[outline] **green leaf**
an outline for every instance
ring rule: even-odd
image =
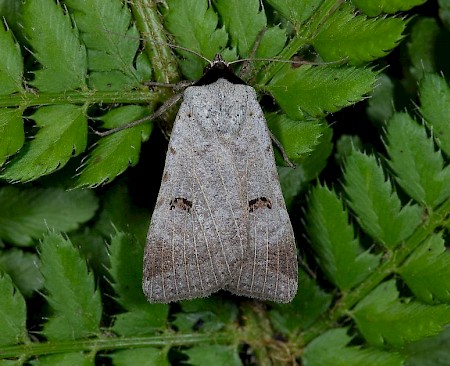
[[[137,70],[133,64],[139,47],[139,34],[137,29],[131,22],[131,14],[128,8],[120,1],[82,0],[68,0],[64,2],[69,8],[73,14],[82,39],[87,48],[88,67],[92,71],[90,77],[90,87],[99,90],[122,90],[129,89],[140,84],[144,79],[143,75],[139,75]],[[146,73],[145,78],[150,80],[150,74]]]
[[[399,299],[394,279],[381,284],[365,297],[352,311],[352,315],[356,323],[359,330],[367,341],[371,344],[379,347],[384,346],[385,343],[398,348],[403,347],[406,343],[418,340],[433,335],[438,334],[442,330],[444,325],[450,322],[450,306],[446,305],[427,305],[407,299]]]
[[[32,360],[31,365],[40,366],[51,366],[55,365],[62,366],[70,366],[74,365],[81,366],[94,366],[95,364],[92,355],[88,353],[78,352],[71,352],[69,353],[55,354],[53,355],[41,356],[37,360]]]
[[[168,0],[169,11],[165,19],[165,26],[174,36],[177,41],[177,44],[199,53],[208,59],[212,60],[217,53],[221,52],[224,59],[230,61],[236,59],[235,50],[224,50],[228,41],[228,36],[224,27],[217,29],[219,18],[212,8],[208,6],[208,1],[204,0]],[[202,76],[204,67],[207,63],[197,56],[185,51],[176,50],[186,59],[180,62],[183,74],[190,79],[198,79]]]
[[[36,125],[40,128],[34,139],[29,142],[10,163],[0,177],[12,181],[19,181],[24,182],[33,180],[50,173],[63,167],[68,162],[71,157],[76,156],[85,150],[87,142],[87,120],[85,112],[85,108],[73,105],[54,105],[40,108],[30,117],[36,121]]]
[[[131,349],[123,350],[119,350],[109,355],[113,362],[113,366],[127,366],[131,365],[150,366],[166,366],[170,365],[167,356],[166,351],[161,349],[146,347],[148,348]]]
[[[407,366],[446,366],[450,364],[450,349],[448,346],[450,339],[450,328],[447,326],[443,332],[436,336],[426,338],[406,345],[403,352],[408,355]]]
[[[353,340],[347,334],[347,329],[339,328],[327,331],[315,339],[306,347],[303,360],[305,366],[320,366],[324,365],[343,366],[358,366],[362,365],[369,366],[376,366],[380,365],[387,366],[400,366],[404,365],[404,356],[398,353],[392,352],[388,352],[369,347],[349,346],[349,343]]]
[[[443,23],[447,29],[450,29],[450,4],[449,0],[438,0],[439,8],[439,16]]]
[[[267,29],[263,35],[261,40],[257,48],[255,58],[271,58],[277,55],[281,52],[283,48],[286,43],[286,30],[277,26]]]
[[[368,69],[359,69],[351,67],[341,67],[319,66],[315,67],[307,66],[303,66],[299,68],[292,68],[285,66],[270,82],[266,87],[267,91],[271,93],[277,102],[290,118],[294,119],[304,119],[304,113],[314,116],[323,116],[328,113],[337,111],[344,107],[360,101],[364,95],[371,91],[376,80],[376,73]]]
[[[242,365],[238,352],[237,347],[234,345],[229,346],[221,345],[202,345],[193,347],[183,352],[188,355],[190,364],[194,366],[226,365],[229,366],[238,366]]]
[[[294,203],[295,199],[302,190],[307,186],[307,182],[309,182],[302,167],[297,167],[294,169],[290,167],[285,167],[277,166],[278,175],[282,191],[286,206],[289,212]]]
[[[8,157],[14,154],[21,149],[25,141],[24,129],[22,119],[22,109],[16,109],[2,108],[0,111],[0,136],[3,136],[0,140],[0,166],[3,165]]]
[[[92,336],[99,333],[99,327],[102,311],[100,292],[96,290],[93,274],[88,271],[86,264],[70,241],[65,239],[59,234],[49,234],[43,240],[41,246],[41,271],[45,279],[44,287],[48,292],[46,298],[53,311],[49,319],[44,325],[43,334],[50,340],[69,340]]]
[[[273,308],[269,313],[270,318],[274,328],[285,335],[294,334],[300,330],[307,329],[321,315],[329,308],[332,300],[332,295],[325,292],[318,285],[311,277],[301,270],[299,270],[299,293],[290,304],[273,304]]]
[[[122,173],[130,166],[136,165],[139,159],[141,148],[141,143],[148,140],[154,124],[146,123],[114,133],[101,139],[88,158],[82,171],[76,182],[76,187],[88,186],[93,187],[112,181],[117,176]],[[103,127],[109,129],[121,126],[139,119],[148,114],[148,109],[140,106],[132,105],[121,107],[112,110],[100,118],[104,122]]]
[[[402,34],[406,26],[407,21],[401,18],[379,18],[369,19],[365,16],[361,15],[356,15],[352,6],[345,4],[333,13],[321,27],[317,35],[313,40],[313,46],[325,61],[335,61],[348,59],[349,63],[355,65],[359,65],[384,56],[399,43],[403,37]]]
[[[450,89],[445,79],[436,74],[425,74],[420,83],[420,102],[421,104],[420,111],[426,122],[428,127],[432,130],[434,139],[435,139],[439,147],[444,151],[447,156],[450,156],[450,119],[448,113],[450,106]]]
[[[334,283],[341,290],[346,291],[363,281],[369,274],[375,270],[379,263],[379,257],[362,251],[358,238],[355,238],[353,226],[349,222],[348,212],[344,209],[342,201],[336,196],[335,192],[319,185],[315,187],[309,197],[309,210],[307,216],[307,223],[306,227],[314,250],[318,259],[320,265],[330,281]]]
[[[318,145],[315,146],[313,151],[298,164],[295,169],[289,167],[277,166],[280,183],[288,211],[292,206],[297,195],[308,187],[308,183],[312,180],[317,178],[326,165],[333,148],[333,145],[331,141],[332,135],[332,129],[326,125],[322,125],[323,127]],[[275,151],[275,155],[278,165],[284,164],[284,162],[276,148]],[[299,123],[298,129],[305,127],[307,128],[303,123]],[[293,136],[289,136],[287,139],[295,143]],[[304,148],[309,149],[306,145]],[[297,138],[301,139],[296,134]]]
[[[201,330],[210,332],[217,331],[223,328],[228,324],[236,320],[238,315],[238,309],[235,302],[225,301],[218,296],[210,296],[212,297],[184,301],[180,302],[183,312],[176,314],[176,318],[172,323],[177,327],[179,331],[191,331],[199,325],[197,324],[201,324]]]
[[[77,33],[72,27],[70,17],[66,14],[64,14],[60,4],[55,3],[53,0],[29,0],[24,4],[23,15],[23,25],[35,57],[42,66],[42,69],[34,72],[35,79],[31,83],[41,91],[54,92],[58,92],[85,87],[87,64],[86,51],[84,46],[80,44]]]
[[[295,121],[286,116],[281,114],[272,113],[267,115],[267,123],[270,130],[280,142],[289,158],[294,162],[301,162],[308,158],[306,157],[313,152],[321,142],[321,138],[329,126],[322,121]]]
[[[33,292],[41,289],[43,285],[44,280],[39,270],[39,260],[36,254],[25,252],[14,248],[7,251],[0,251],[0,272],[2,271],[10,276],[16,287],[21,291],[22,295],[27,297],[31,296]]]
[[[439,302],[450,303],[450,254],[446,249],[444,241],[441,235],[436,234],[427,239],[424,243],[409,256],[406,262],[402,265],[398,271],[410,289],[421,301],[431,304],[435,302]]]
[[[370,99],[368,101],[368,105],[366,111],[368,116],[372,122],[378,126],[385,126],[390,117],[392,116],[395,111],[394,98],[394,93],[396,85],[394,80],[390,78],[386,73],[381,73],[379,78],[377,82],[378,86],[374,89]]]
[[[169,307],[165,304],[148,304],[142,289],[142,268],[143,246],[144,241],[139,241],[135,240],[129,235],[118,233],[112,238],[109,248],[111,266],[109,271],[113,281],[112,286],[117,294],[116,301],[129,312],[118,314],[114,323],[113,330],[117,333],[123,336],[132,336],[149,334],[153,334],[156,329],[162,329],[166,325]]]
[[[336,151],[334,157],[336,161],[339,165],[343,165],[347,158],[349,156],[355,151],[363,151],[363,144],[361,138],[357,135],[341,135],[336,143]]]
[[[417,82],[422,78],[425,73],[435,72],[439,71],[436,66],[435,52],[436,46],[436,41],[439,35],[439,26],[435,19],[427,18],[420,18],[414,24],[411,29],[410,39],[407,43],[407,48],[410,60],[411,60],[410,72]]]
[[[89,266],[98,278],[103,278],[109,282],[110,278],[108,270],[110,266],[110,259],[107,246],[105,244],[105,237],[95,230],[85,226],[82,231],[73,232],[68,235],[70,240],[79,251],[81,256],[85,259]]]
[[[271,131],[280,142],[288,156],[290,160],[296,164],[295,168],[280,166],[286,164],[281,155],[277,147],[273,147],[276,159],[279,177],[286,205],[290,209],[296,196],[307,187],[307,183],[317,177],[324,167],[333,147],[330,141],[332,130],[328,125],[319,121],[296,121],[292,120],[286,116],[273,113],[267,116],[267,122]]]
[[[0,359],[0,366],[22,366],[23,364],[24,363],[20,360],[15,359],[17,360]]]
[[[301,1],[295,0],[268,0],[267,2],[281,14],[285,18],[289,20],[294,26],[298,30],[301,24],[307,20],[313,15],[314,11],[318,8],[322,1],[320,0],[305,0]]]
[[[11,345],[24,342],[27,343],[28,339],[26,325],[26,306],[25,301],[20,292],[15,289],[9,276],[0,272],[0,341],[0,346]]]
[[[147,304],[146,310],[136,310],[134,309],[128,312],[122,313],[115,316],[114,326],[110,329],[121,336],[135,337],[138,336],[153,335],[157,332],[159,332],[167,327],[168,319],[167,320],[169,308],[167,304]]]
[[[231,42],[232,46],[237,48],[238,53],[242,58],[255,57],[267,58],[275,56],[282,50],[286,40],[286,34],[285,30],[278,27],[273,27],[267,28],[267,20],[264,12],[264,8],[260,9],[261,3],[257,0],[252,0],[244,2],[237,0],[227,1],[219,0],[215,2],[215,6],[231,38]],[[251,53],[257,41],[259,41],[258,47],[254,56]],[[258,40],[259,32],[265,30],[261,39]]]
[[[6,95],[18,92],[23,92],[22,80],[23,76],[23,61],[19,44],[15,42],[12,33],[9,29],[5,29],[3,23],[0,27],[0,48],[2,51],[2,56],[0,60],[0,83],[1,87],[0,92],[1,95]]]
[[[376,16],[382,13],[387,13],[391,14],[402,11],[406,11],[418,5],[422,4],[426,2],[426,0],[379,0],[375,1],[371,0],[352,0],[352,2],[366,14],[370,16]]]
[[[394,192],[390,181],[385,178],[383,171],[376,160],[374,156],[368,156],[362,153],[355,152],[348,158],[345,168],[345,190],[349,198],[349,205],[355,213],[358,221],[364,230],[375,240],[385,245],[388,249],[392,249],[402,241],[411,235],[420,222],[422,213],[422,209],[415,205],[408,205],[401,207],[401,203],[396,193]]]
[[[149,227],[151,212],[147,209],[139,206],[133,205],[130,199],[131,192],[124,182],[119,182],[116,184],[108,186],[106,191],[101,200],[102,210],[96,223],[95,229],[102,233],[103,237],[109,237],[115,235],[118,230],[132,234],[138,241],[144,242],[146,238],[147,232]]]
[[[263,10],[260,10],[260,4],[259,0],[248,0],[245,2],[238,0],[216,0],[215,5],[232,40],[232,46],[237,47],[238,53],[243,58],[251,56],[250,54],[257,38],[259,32],[265,28],[267,24],[266,16]]]
[[[78,190],[66,191],[60,188],[34,189],[21,189],[10,186],[0,188],[0,191],[0,226],[0,238],[13,244],[24,246],[29,246],[33,244],[33,239],[39,238],[50,229],[58,231],[70,231],[78,228],[80,224],[89,220],[95,213],[98,203],[92,192],[88,190]]]
[[[113,287],[117,295],[116,299],[126,310],[139,309],[146,309],[149,305],[145,298],[141,287],[143,266],[142,262],[144,241],[139,241],[135,240],[129,235],[122,233],[118,233],[113,236],[109,247],[110,257],[110,273],[113,280]]]
[[[426,131],[424,127],[418,125],[407,113],[398,113],[393,116],[389,122],[387,134],[388,141],[386,146],[390,159],[389,163],[397,176],[397,180],[401,187],[413,198],[418,202],[432,208],[436,207],[450,196],[450,166],[444,167],[444,162],[440,151],[435,151],[433,140],[427,137]]]

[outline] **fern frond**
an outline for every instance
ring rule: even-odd
[[[275,329],[285,335],[295,334],[300,329],[306,329],[328,310],[332,301],[332,294],[326,292],[307,274],[303,271],[299,269],[299,287],[301,290],[301,294],[295,297],[292,303],[288,304],[274,304],[272,309],[269,314],[270,318]]]
[[[19,246],[29,246],[34,244],[33,239],[39,239],[50,229],[57,231],[63,231],[67,232],[78,228],[80,224],[85,222],[92,218],[98,207],[98,201],[93,192],[80,190],[66,191],[62,188],[32,189],[23,189],[7,186],[0,189],[0,231],[0,239]]]
[[[417,248],[402,266],[398,270],[404,280],[415,296],[423,302],[430,304],[437,303],[450,303],[450,254],[446,249],[444,240],[440,234],[436,234],[429,238]]]
[[[390,280],[381,284],[360,302],[351,313],[356,323],[359,330],[368,342],[375,346],[382,346],[388,344],[394,347],[399,348],[410,342],[429,336],[434,335],[441,331],[446,323],[450,323],[450,306],[445,304],[430,306],[408,299],[400,299],[399,294],[396,288],[395,280]]]
[[[409,42],[407,44],[407,48],[410,60],[409,71],[418,83],[420,81],[425,73],[438,72],[439,70],[436,66],[436,60],[434,56],[435,53],[436,41],[440,34],[439,26],[435,19],[423,17],[425,18],[418,19],[411,28],[411,34]]]
[[[371,91],[376,80],[377,74],[371,70],[367,69],[348,67],[343,67],[339,68],[327,66],[316,66],[318,67],[305,66],[295,69],[285,66],[283,70],[275,76],[265,88],[276,100],[280,106],[291,119],[304,119],[305,115],[315,116],[319,117],[331,112],[334,112],[346,106],[361,100],[363,96]]]
[[[382,170],[375,158],[355,151],[348,159],[345,165],[345,190],[349,198],[349,205],[355,213],[358,221],[365,231],[377,241],[384,244],[387,248],[391,249],[400,244],[405,239],[412,234],[414,230],[420,222],[422,213],[422,209],[415,205],[407,205],[402,207],[400,200],[397,195],[393,190],[391,183],[385,178]]]
[[[418,5],[425,3],[428,0],[377,0],[376,2],[369,0],[352,0],[353,3],[362,10],[369,16],[376,16],[382,13],[386,13],[391,14],[401,11],[405,11],[410,9]]]
[[[16,109],[2,108],[0,111],[0,136],[3,136],[0,140],[0,167],[6,162],[7,158],[21,149],[25,141],[25,137],[22,119],[22,109]]]
[[[340,9],[332,14],[323,26],[313,41],[313,45],[325,61],[335,61],[344,59],[348,59],[351,65],[360,65],[378,58],[385,56],[389,50],[393,49],[403,37],[402,35],[407,24],[406,20],[399,18],[379,18],[369,19],[362,15],[356,15],[353,7],[348,4],[344,4]]]
[[[116,315],[114,324],[112,328],[115,332],[123,336],[130,336],[154,334],[156,330],[163,329],[166,324],[169,309],[167,304],[151,304],[152,310],[148,309],[149,305],[146,300],[143,294],[141,285],[142,277],[142,269],[143,243],[132,239],[130,235],[126,235],[122,233],[117,233],[112,239],[109,247],[110,257],[110,267],[109,272],[112,279],[112,286],[116,293],[116,300],[127,312]]]
[[[44,287],[48,292],[46,298],[52,309],[52,314],[44,325],[43,334],[49,339],[59,340],[63,339],[68,340],[92,336],[99,333],[99,328],[102,311],[100,292],[95,289],[93,274],[88,272],[85,262],[69,240],[65,239],[59,234],[48,234],[43,240],[41,246],[41,271],[45,279]]]
[[[169,10],[165,18],[165,24],[168,30],[172,33],[178,44],[189,49],[197,52],[209,59],[212,60],[216,54],[220,52],[225,59],[229,61],[236,59],[235,50],[225,50],[229,38],[225,28],[217,28],[219,18],[212,8],[207,6],[207,2],[194,0],[168,0]],[[204,60],[186,51],[177,51],[186,59],[180,62],[182,73],[188,78],[194,80],[200,78],[203,72],[203,69],[206,64]]]
[[[7,345],[25,342],[29,342],[26,326],[26,306],[25,301],[20,292],[15,289],[9,276],[0,272],[0,341],[0,347]]]
[[[374,347],[363,347],[350,345],[352,338],[347,334],[348,330],[344,328],[339,328],[327,331],[313,341],[306,347],[304,359],[307,365],[316,366],[330,365],[343,366],[375,365],[394,366],[402,366],[406,357],[400,353],[384,351]]]
[[[330,281],[334,283],[341,290],[346,291],[363,281],[367,276],[377,268],[380,258],[367,252],[362,252],[358,238],[355,238],[354,230],[352,226],[349,222],[348,214],[343,205],[334,192],[325,187],[317,186],[311,193],[309,197],[309,211],[307,217],[307,230],[321,267]]]
[[[268,0],[268,3],[279,12],[285,18],[292,23],[297,30],[300,28],[301,24],[311,17],[314,12],[319,6],[321,2],[320,0],[307,0],[303,1],[289,0]]]
[[[3,56],[0,60],[0,85],[2,86],[0,90],[0,95],[6,95],[18,92],[23,92],[24,90],[22,83],[24,68],[23,61],[19,44],[15,42],[11,30],[5,29],[5,25],[0,25],[0,47]]]
[[[73,13],[78,30],[87,49],[88,67],[91,72],[89,81],[90,87],[100,90],[122,90],[130,89],[149,79],[151,74],[143,69],[138,69],[133,65],[139,45],[139,34],[136,26],[132,23],[130,10],[119,1],[108,2],[95,0],[69,0],[64,2]]]
[[[285,115],[272,113],[266,116],[268,126],[271,131],[282,144],[284,150],[290,159],[294,162],[302,163],[310,154],[314,152],[321,141],[321,138],[329,128],[323,121],[296,121],[291,119]]]
[[[85,150],[87,142],[87,120],[85,108],[73,105],[55,105],[39,108],[31,117],[40,128],[34,139],[27,144],[27,148],[22,149],[17,156],[13,158],[8,167],[0,176],[0,177],[12,181],[16,181],[25,182],[33,180],[59,169],[65,165],[71,157],[79,155]]]
[[[16,248],[5,251],[0,251],[0,271],[9,275],[13,281],[15,286],[19,289],[23,296],[28,297],[32,295],[34,291],[42,290],[44,280],[38,268],[40,262],[37,254],[25,252]]]
[[[87,62],[86,49],[79,41],[76,31],[72,26],[69,15],[63,13],[62,7],[51,0],[30,0],[25,3],[23,11],[23,25],[29,42],[32,48],[33,54],[43,68],[34,72],[35,79],[30,83],[41,91],[54,92],[63,92],[69,90],[86,88]]]
[[[388,141],[386,146],[390,159],[389,163],[396,174],[399,185],[413,198],[418,202],[430,208],[434,208],[450,196],[450,166],[444,167],[444,161],[440,152],[435,150],[433,140],[427,137],[424,126],[419,126],[407,113],[397,113],[390,119],[387,132]]]
[[[151,133],[153,125],[146,123],[132,128],[121,131],[101,139],[97,144],[83,165],[83,169],[80,174],[75,185],[79,187],[85,186],[94,187],[104,183],[109,182],[126,170],[129,166],[133,166],[138,162],[142,143],[146,141]],[[145,116],[148,112],[148,108],[133,105],[116,108],[105,115],[99,118],[103,123],[102,127],[109,129],[117,127],[134,121]]]
[[[144,365],[170,366],[167,360],[167,352],[163,349],[147,347],[147,348],[134,349],[120,350],[115,352],[109,356],[115,366]]]
[[[450,107],[450,89],[445,79],[437,74],[425,74],[420,84],[419,96],[420,98],[420,111],[432,133],[438,145],[444,152],[447,156],[450,156],[450,120],[448,114]]]
[[[238,350],[236,345],[225,346],[223,345],[205,345],[203,346],[196,346],[191,348],[186,351],[187,356],[189,357],[189,362],[193,365],[204,365],[206,361],[209,364],[218,365],[241,366],[242,364],[239,355]]]

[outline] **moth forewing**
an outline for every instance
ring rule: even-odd
[[[221,77],[209,84],[187,88],[173,128],[160,190],[148,233],[144,259],[143,289],[150,302],[168,302],[207,296],[221,288],[239,294],[265,300],[284,302],[292,300],[297,290],[297,263],[294,236],[282,195],[276,169],[270,137],[262,111],[257,101],[254,89],[246,85],[234,84]]]
[[[264,300],[283,302],[290,302],[297,292],[297,262],[295,241],[292,226],[286,208],[279,181],[270,137],[262,110],[257,102],[253,88],[247,87],[249,94],[254,97],[249,99],[249,106],[247,113],[246,129],[240,134],[245,137],[246,144],[245,153],[246,161],[242,161],[245,171],[245,180],[248,210],[248,251],[241,265],[238,277],[228,285],[227,289],[234,293]]]

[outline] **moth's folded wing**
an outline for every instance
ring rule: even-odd
[[[298,272],[298,266],[295,241],[292,226],[285,205],[281,190],[275,163],[271,141],[263,114],[259,105],[251,107],[247,125],[242,131],[241,136],[246,142],[246,150],[241,152],[243,156],[241,169],[246,172],[248,208],[248,244],[244,262],[232,282],[227,285],[227,289],[239,295],[243,295],[260,299],[281,302],[290,302],[297,292]]]
[[[246,214],[239,187],[238,177],[228,176],[231,162],[229,152],[221,151],[221,147],[213,141],[205,141],[212,136],[204,136],[199,122],[190,119],[193,114],[188,105],[182,104],[176,120],[169,145],[161,186],[148,234],[144,257],[143,288],[149,302],[169,302],[207,296],[222,288],[239,267],[243,257],[245,243],[247,239],[246,221],[241,218]]]

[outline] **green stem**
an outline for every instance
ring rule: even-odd
[[[165,31],[156,7],[156,2],[152,0],[136,0],[131,2],[132,11],[139,31],[146,43],[145,51],[149,57],[150,61],[154,68],[155,77],[155,81],[166,83],[173,83],[180,80],[180,76],[176,59],[173,55],[167,39],[165,35]]]
[[[167,334],[159,336],[139,337],[96,338],[90,339],[63,341],[52,341],[11,346],[2,347],[0,351],[0,359],[5,358],[24,357],[28,358],[33,356],[55,354],[59,353],[86,352],[104,350],[110,350],[151,347],[180,346],[198,345],[204,343],[215,343],[228,344],[232,343],[236,336],[230,332],[223,332],[219,333],[212,333],[172,334]]]
[[[160,94],[148,90],[116,91],[77,91],[71,90],[71,91],[52,93],[30,93],[16,94],[4,96],[0,96],[0,107],[17,107],[26,108],[36,106],[62,104],[77,104],[112,103],[143,103],[147,104],[153,102],[160,101]]]

